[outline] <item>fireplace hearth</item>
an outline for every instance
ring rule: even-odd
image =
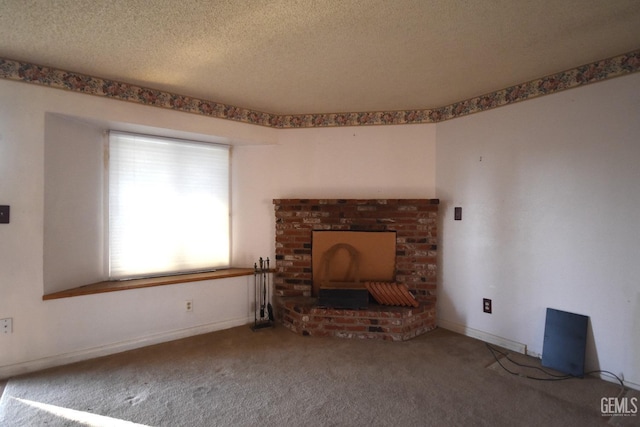
[[[302,335],[384,339],[397,341],[409,339],[435,328],[436,281],[437,273],[437,231],[438,199],[278,199],[274,200],[276,221],[276,261],[274,277],[276,317],[287,329]],[[417,307],[403,307],[377,304],[372,298],[366,309],[344,309],[322,306],[318,302],[318,290],[320,257],[313,241],[320,242],[317,236],[328,237],[331,233],[321,234],[327,232],[350,232],[350,240],[341,241],[340,233],[333,233],[337,240],[322,243],[328,247],[343,244],[353,247],[359,245],[352,240],[369,239],[369,233],[388,239],[392,236],[393,249],[382,249],[381,244],[367,241],[357,250],[365,252],[373,250],[373,254],[363,254],[361,262],[357,287],[365,288],[367,282],[392,282],[398,284],[415,298]],[[375,268],[387,263],[381,272]],[[381,258],[375,258],[381,253],[387,253]]]

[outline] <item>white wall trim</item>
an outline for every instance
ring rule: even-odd
[[[523,354],[527,354],[526,348],[527,350],[526,344],[519,343],[502,337],[497,336],[453,322],[442,319],[438,319],[437,323],[439,327],[470,337],[514,351]]]
[[[154,334],[139,338],[73,352],[66,353],[11,365],[0,366],[0,379],[4,379],[49,368],[105,356],[152,345],[230,328],[249,324],[253,322],[253,318],[242,317],[188,328]]]
[[[589,375],[611,383],[618,385],[620,384],[618,380],[610,375],[603,373],[594,373]],[[640,391],[640,384],[625,380],[622,380],[625,387]],[[608,397],[617,397],[615,396],[605,396]],[[625,394],[621,395],[625,397]]]
[[[527,350],[526,344],[519,343],[505,338],[500,337],[453,322],[442,319],[437,319],[438,327],[445,329],[492,344],[523,354],[540,359],[541,354]],[[618,380],[604,373],[594,373],[590,375],[608,382],[619,384]],[[624,386],[640,391],[640,385],[623,379]]]

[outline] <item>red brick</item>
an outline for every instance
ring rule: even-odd
[[[420,301],[435,302],[437,274],[437,219],[438,199],[361,199],[353,200],[331,199],[282,199],[273,201],[276,220],[276,269],[278,277],[273,277],[277,296],[292,296],[309,295],[311,284],[311,231],[315,229],[322,230],[354,230],[397,231],[396,281],[407,284]],[[302,310],[306,313],[318,313],[304,318],[314,323],[314,330],[325,323],[357,328],[387,326],[404,328],[402,333],[363,332],[359,329],[352,331],[346,329],[330,331],[335,336],[365,338],[380,337],[391,340],[405,339],[422,332],[417,330],[407,331],[407,324],[398,326],[397,322],[415,322],[415,316],[423,317],[425,312],[429,315],[436,310],[430,309],[414,312],[392,308],[379,308],[359,311],[312,308],[306,304]],[[307,333],[311,335],[318,334],[317,329]],[[302,329],[294,325],[297,332],[302,333]],[[431,326],[420,326],[420,331]],[[296,312],[302,308],[295,306]]]

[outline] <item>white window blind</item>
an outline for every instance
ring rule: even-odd
[[[109,196],[108,211],[109,270],[111,279],[142,277],[212,269],[229,266],[229,147],[227,146],[115,132],[110,132],[109,139],[108,189]]]

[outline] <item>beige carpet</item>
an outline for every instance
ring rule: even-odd
[[[617,397],[621,389],[618,385],[592,378],[555,382],[540,382],[506,374],[482,342],[440,329],[405,343],[302,337],[279,327],[253,332],[246,326],[176,341],[14,378],[8,381],[0,402],[0,426],[148,425],[152,426],[540,426],[640,425],[640,417],[602,417],[600,410],[601,397]],[[534,359],[517,354],[520,360],[536,364]],[[639,394],[626,390],[625,396]]]

